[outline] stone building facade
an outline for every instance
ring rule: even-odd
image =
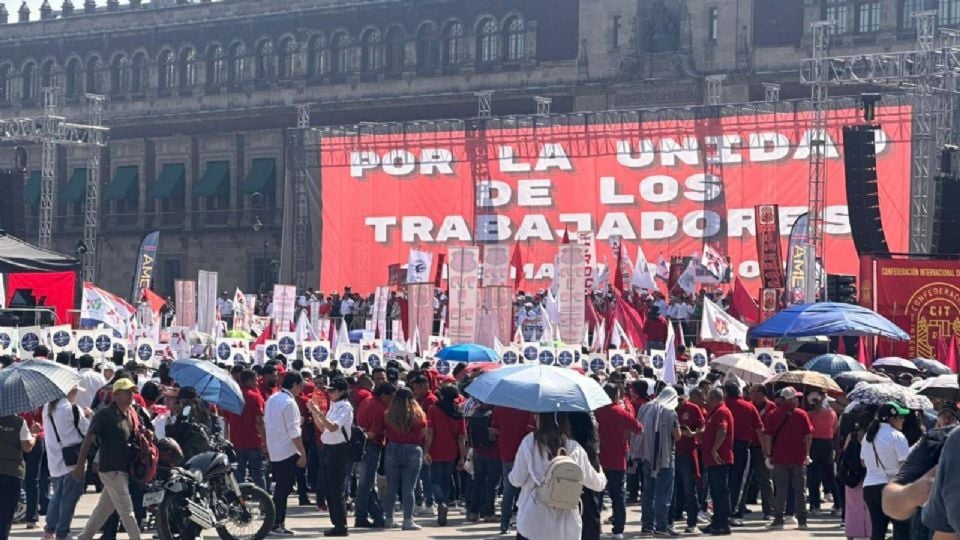
[[[123,295],[129,290],[137,245],[147,230],[163,231],[154,288],[169,294],[174,279],[195,276],[198,269],[218,270],[223,288],[253,290],[277,277],[284,211],[290,204],[287,174],[288,129],[296,125],[296,104],[311,103],[313,126],[468,117],[477,114],[475,92],[492,90],[494,115],[533,113],[535,96],[553,97],[553,113],[702,104],[706,75],[725,73],[724,101],[737,102],[763,99],[763,82],[781,83],[781,99],[807,97],[810,90],[799,83],[799,64],[810,55],[810,23],[828,17],[838,22],[832,53],[914,49],[915,34],[911,13],[937,8],[942,26],[960,24],[960,0],[390,0],[166,1],[74,5],[68,0],[58,7],[45,3],[40,13],[0,11],[0,115],[26,117],[41,113],[41,87],[57,86],[62,115],[76,124],[85,121],[84,93],[107,95],[103,118],[111,133],[101,161],[101,206],[98,282]],[[80,148],[58,150],[54,247],[69,254],[82,236],[82,188],[87,153]],[[27,217],[16,234],[36,239],[40,148],[28,146],[24,199]],[[15,166],[13,145],[0,147],[0,168]]]

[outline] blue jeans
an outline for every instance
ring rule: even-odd
[[[671,525],[670,510],[673,496],[675,467],[660,468],[657,472],[657,476],[653,478],[651,464],[644,460],[643,465],[643,483],[641,525],[643,530],[667,531]]]
[[[243,450],[237,450],[237,467],[235,471],[235,477],[238,483],[245,483],[248,471],[251,482],[262,489],[267,490],[264,469],[264,459],[260,449],[245,449]]]
[[[413,518],[414,496],[415,484],[420,472],[423,456],[423,450],[419,445],[390,443],[386,446],[385,469],[387,480],[387,492],[384,497],[384,510],[386,519],[392,522],[394,518],[396,499],[399,491],[401,498],[404,521],[409,520]]]
[[[43,438],[37,438],[36,444],[31,452],[24,454],[26,474],[23,483],[23,488],[26,494],[26,512],[25,521],[29,523],[39,523],[39,515],[41,507],[45,511],[48,504],[48,497],[50,482],[48,468],[46,462],[46,454]]]
[[[432,507],[434,503],[434,495],[433,482],[431,476],[432,467],[423,462],[421,465],[418,481],[420,489],[418,500],[418,504],[424,504]]]
[[[456,468],[456,462],[434,462],[430,465],[431,491],[431,501],[435,500],[438,505],[446,505],[451,493],[452,483],[452,477]],[[423,477],[422,471],[420,476]]]
[[[471,490],[471,495],[468,506],[468,512],[482,517],[495,515],[494,503],[496,496],[496,491],[500,478],[502,465],[498,459],[481,456],[474,452],[474,480]]]
[[[376,489],[376,475],[383,450],[382,447],[372,444],[367,444],[364,451],[363,459],[361,463],[357,490],[355,519],[359,521],[369,518],[373,523],[378,524],[383,521],[383,510]]]
[[[508,477],[513,467],[513,462],[502,462],[502,467],[503,491],[501,503],[501,530],[508,530],[509,528],[513,513],[513,508],[520,490],[509,482]]]
[[[677,500],[680,504],[682,510],[686,512],[686,523],[688,527],[695,527],[697,524],[697,519],[699,508],[697,482],[694,472],[695,461],[692,454],[678,454],[676,456],[675,476],[676,474],[676,486],[679,490],[679,496]]]
[[[626,518],[626,508],[624,488],[625,471],[604,469],[604,473],[607,479],[606,490],[610,495],[612,510],[612,534],[623,534]]]
[[[60,477],[52,478],[53,494],[48,503],[44,532],[48,534],[56,534],[56,538],[64,538],[69,534],[71,522],[74,516],[76,506],[84,490],[84,485],[74,479],[72,472]]]

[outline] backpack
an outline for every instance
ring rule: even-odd
[[[489,432],[492,422],[492,410],[476,410],[473,414],[467,417],[467,431],[469,446],[473,448],[488,448],[493,446],[494,442],[491,438]]]
[[[854,488],[860,485],[865,478],[867,472],[860,460],[861,444],[854,433],[840,455],[837,466],[837,475],[843,484],[849,487]]]
[[[348,434],[345,427],[340,427],[342,432],[347,441],[349,455],[354,463],[362,462],[366,444],[366,435],[362,428],[354,424]]]
[[[132,425],[132,429],[130,445],[132,456],[129,473],[131,479],[144,484],[151,482],[156,476],[159,459],[159,450],[153,440],[153,434],[148,430],[140,419],[138,407],[133,404],[128,415]]]
[[[207,429],[199,422],[189,416],[180,416],[175,423],[168,425],[166,429],[166,436],[172,438],[179,444],[182,449],[185,461],[199,454],[211,450],[210,441],[211,437]]]
[[[549,507],[561,510],[575,510],[579,508],[583,486],[583,472],[580,466],[572,458],[568,456],[565,449],[561,448],[556,456],[550,461],[542,483],[537,485],[534,491],[536,500]]]

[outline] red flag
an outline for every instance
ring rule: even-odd
[[[441,288],[441,284],[443,272],[443,268],[446,254],[440,253],[438,255],[435,270],[434,284],[436,288]]]
[[[735,279],[731,305],[729,311],[730,315],[748,324],[755,324],[759,323],[760,317],[759,307],[750,294],[745,288],[739,278]]]
[[[640,315],[622,296],[618,296],[614,310],[614,318],[618,321],[625,332],[632,342],[634,347],[639,350],[646,350],[646,336],[643,330],[644,324],[644,319]]]
[[[954,333],[951,337],[949,344],[949,349],[948,354],[944,362],[945,365],[950,368],[952,372],[957,373],[958,369],[958,355],[956,333]]]
[[[622,293],[624,288],[622,266],[622,258],[623,248],[621,242],[618,246],[616,261],[616,266],[613,285],[616,290]],[[618,305],[620,302],[618,299]]]
[[[844,355],[848,354],[847,353],[845,341],[845,337],[841,336],[838,339],[838,341],[837,354]]]
[[[949,355],[948,344],[941,333],[936,342],[936,359],[945,364],[946,359]]]
[[[523,279],[523,262],[520,250],[519,241],[515,245],[510,262],[510,266],[515,270],[514,289],[518,290]]]
[[[250,350],[255,351],[258,345],[265,345],[267,340],[271,340],[273,336],[273,320],[271,319],[267,326],[264,329],[259,336],[257,336],[256,340],[252,342],[250,346]]]
[[[565,227],[564,232],[561,241],[562,244],[569,244],[570,242],[568,231]]]
[[[860,336],[858,340],[858,355],[857,359],[860,364],[865,367],[869,367],[871,363],[868,354],[866,341],[864,337]]]
[[[157,315],[166,303],[166,301],[159,295],[154,292],[148,288],[143,288],[143,295],[146,299],[152,310]]]

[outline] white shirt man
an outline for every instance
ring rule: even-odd
[[[346,297],[341,303],[340,311],[342,316],[352,315],[355,304],[354,300],[350,297]]]
[[[42,407],[43,413],[42,422],[45,430],[45,434],[46,453],[49,471],[51,478],[58,478],[73,472],[74,465],[69,466],[65,464],[62,449],[82,443],[90,422],[78,405],[73,404],[67,399],[59,399],[51,413],[48,406]],[[73,413],[76,407],[76,415]]]
[[[295,398],[289,390],[284,389],[274,394],[266,401],[264,416],[265,432],[269,457],[271,462],[280,462],[300,453],[294,444],[293,439],[301,436],[301,416]]]
[[[106,385],[106,378],[92,368],[81,368],[79,372],[80,379],[79,384],[80,388],[76,398],[76,403],[82,408],[91,408],[96,395],[101,388]]]
[[[683,301],[679,301],[671,304],[667,309],[666,314],[668,318],[675,320],[685,320],[690,318],[694,312],[694,307]]]

